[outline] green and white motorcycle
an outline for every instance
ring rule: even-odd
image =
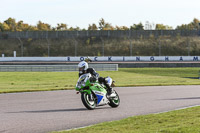
[[[77,82],[76,87],[77,95],[80,91],[81,95],[81,99],[84,105],[87,109],[92,110],[96,108],[98,106],[107,105],[107,104],[114,108],[119,106],[120,102],[120,100],[119,96],[115,90],[114,89],[112,93],[108,98],[107,94],[106,87],[98,82],[98,81],[91,82],[90,80],[92,76],[90,75],[92,74],[88,73],[80,76]],[[113,84],[112,79],[109,77],[106,78],[106,79],[110,85]]]

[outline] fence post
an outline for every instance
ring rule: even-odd
[[[132,42],[130,38],[129,37],[130,43],[130,56],[132,56]]]
[[[159,56],[161,56],[161,43],[159,38],[158,42],[159,48]]]
[[[46,38],[48,45],[48,57],[50,57],[50,44],[48,38]]]
[[[78,41],[77,43],[76,39],[74,39],[75,51],[75,58],[77,55],[77,49]]]
[[[23,57],[23,52],[24,54],[23,47],[23,43],[19,37],[16,39],[18,39],[21,45],[21,57]]]
[[[102,56],[104,56],[104,42],[103,37],[100,37],[102,42]]]
[[[188,56],[190,56],[190,45],[189,38],[187,36],[187,40],[188,52]]]
[[[131,35],[131,31],[129,29],[129,38],[128,36],[130,43],[130,56],[132,56],[132,44]]]

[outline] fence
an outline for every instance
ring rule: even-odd
[[[132,30],[122,31],[117,30],[115,31],[41,31],[7,32],[0,32],[0,55],[7,57],[13,57],[13,51],[16,51],[18,57],[40,57],[73,56],[195,56],[200,55],[200,35],[198,30],[146,30],[136,31]]]
[[[176,35],[183,36],[199,36],[200,34],[200,32],[197,30],[103,30],[97,31],[99,30],[94,31],[90,31],[86,30],[88,31],[34,31],[10,32],[0,32],[0,39],[18,38],[25,39],[31,38],[34,39],[43,39],[47,38],[51,39],[60,38],[75,38],[94,37],[117,37],[117,38],[121,37],[138,38],[142,37],[147,38],[152,35],[156,37],[163,36],[178,36]]]
[[[78,71],[78,69],[77,65],[0,65],[0,72],[61,72],[74,71]],[[90,67],[92,67],[97,71],[118,71],[118,64],[90,64]]]

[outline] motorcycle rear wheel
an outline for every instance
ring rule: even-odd
[[[108,103],[111,107],[115,108],[119,106],[120,102],[120,100],[119,96],[116,91],[112,92],[116,94],[116,97],[112,98],[109,99],[110,102]]]
[[[81,98],[82,102],[87,109],[91,110],[95,109],[97,104],[96,103],[95,99],[93,98],[92,102],[90,99],[89,101],[89,94],[85,92],[81,94]]]

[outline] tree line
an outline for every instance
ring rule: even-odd
[[[63,23],[58,23],[57,26],[53,27],[50,24],[40,21],[35,25],[36,26],[25,23],[21,20],[17,22],[16,19],[10,17],[6,20],[2,22],[0,20],[0,32],[7,31],[73,31],[92,30],[144,30],[149,29],[162,30],[173,30],[173,28],[171,26],[162,24],[152,24],[147,21],[144,26],[141,22],[137,24],[133,24],[133,25],[129,27],[125,26],[113,26],[111,23],[107,22],[102,18],[99,20],[98,25],[94,23],[90,24],[89,24],[87,29],[82,29],[79,27],[68,27],[68,25]],[[194,18],[193,21],[188,24],[182,24],[176,27],[175,29],[178,30],[195,30],[199,29],[200,25],[199,26],[200,20],[196,18]]]

